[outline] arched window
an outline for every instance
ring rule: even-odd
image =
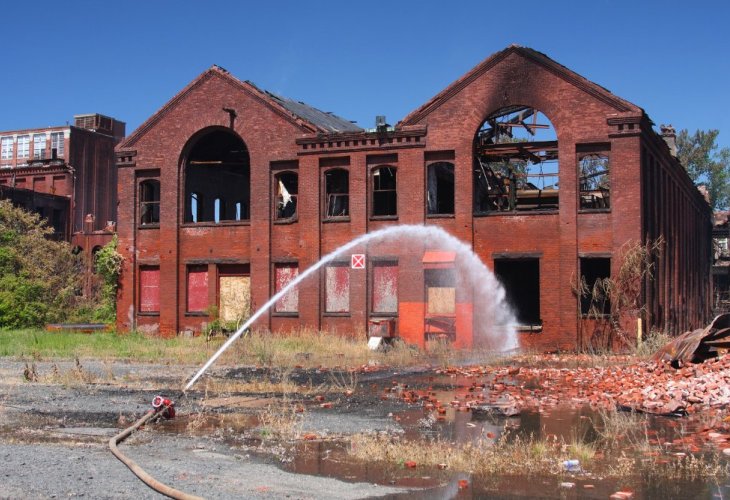
[[[325,172],[325,216],[328,218],[349,217],[349,171],[342,169],[333,169]]]
[[[291,219],[297,217],[298,187],[298,175],[294,172],[282,172],[275,176],[276,205],[275,210],[275,218],[279,220],[286,219]]]
[[[140,183],[140,195],[139,193],[140,205],[139,209],[140,217],[140,225],[160,224],[160,182],[157,180],[147,180]]]
[[[580,209],[588,210],[595,209],[605,209],[610,208],[610,189],[609,166],[609,160],[608,156],[601,154],[588,154],[581,158],[579,164],[579,183]]]
[[[246,220],[249,216],[247,208],[250,204],[250,163],[248,150],[244,142],[234,133],[228,129],[214,128],[203,132],[194,138],[186,148],[184,168],[185,182],[185,197],[186,202],[184,222],[216,222]],[[226,210],[225,200],[237,200],[236,210]]]
[[[389,166],[383,166],[372,169],[372,216],[397,216],[397,173],[396,168]]]
[[[454,174],[454,165],[449,162],[436,162],[428,165],[427,176],[427,191],[426,195],[427,203],[427,211],[428,215],[453,215],[455,207]]]
[[[539,111],[529,106],[514,105],[503,108],[489,115],[475,136],[474,143],[473,197],[475,214],[510,211],[557,210],[559,197],[558,180],[558,143],[556,133],[549,119]]]

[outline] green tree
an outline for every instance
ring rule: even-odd
[[[686,169],[691,179],[697,184],[706,184],[710,197],[710,202],[713,210],[726,209],[730,204],[730,148],[719,148],[716,142],[719,130],[698,130],[692,135],[686,129],[682,129],[677,136],[677,158]]]
[[[47,322],[62,321],[72,309],[79,289],[79,259],[72,254],[70,245],[64,242],[51,241],[49,238],[53,231],[38,215],[13,206],[8,200],[0,200],[0,328],[15,328],[41,325]]]

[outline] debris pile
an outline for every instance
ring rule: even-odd
[[[662,361],[669,362],[672,366],[677,367],[691,363],[699,363],[718,356],[718,349],[725,348],[730,348],[730,314],[723,314],[715,317],[711,323],[705,328],[687,332],[677,337],[656,352],[654,361]]]

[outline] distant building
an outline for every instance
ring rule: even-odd
[[[728,242],[730,236],[729,211],[716,211],[714,214],[714,221],[712,233],[713,241],[713,257],[712,278],[714,293],[714,310],[715,314],[725,313],[730,312],[730,252]]]
[[[213,66],[191,82],[118,146],[120,251],[125,258],[118,301],[118,326],[122,331],[136,328],[167,335],[202,328],[217,315],[223,320],[243,318],[328,253],[361,234],[401,224],[437,226],[469,245],[504,285],[517,319],[521,344],[546,349],[571,348],[592,342],[597,323],[589,305],[574,292],[581,275],[589,288],[600,279],[619,276],[627,243],[665,242],[655,260],[655,279],[631,282],[645,333],[655,328],[675,333],[706,324],[711,308],[711,210],[672,152],[672,132],[658,134],[644,110],[532,49],[512,45],[486,59],[392,127],[380,116],[370,131],[330,113],[272,94]],[[456,280],[453,254],[424,242],[369,257],[364,270],[352,269],[349,260],[328,264],[321,278],[305,282],[264,315],[257,325],[276,331],[307,327],[342,332],[362,332],[383,327],[408,342],[422,346],[428,338],[447,337],[462,346],[472,345],[485,308]],[[636,333],[637,318],[621,318],[627,331]]]
[[[54,229],[57,238],[68,242],[89,255],[109,241],[115,230],[117,207],[117,178],[114,157],[114,148],[125,135],[125,123],[100,114],[87,114],[74,116],[74,125],[48,127],[0,132],[0,198],[10,199],[17,205],[41,214]]]

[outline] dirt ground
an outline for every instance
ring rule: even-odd
[[[109,498],[151,498],[162,497],[145,485],[111,454],[107,446],[108,439],[143,415],[155,395],[161,393],[173,396],[197,367],[146,365],[111,362],[84,362],[80,369],[72,362],[38,362],[34,363],[35,382],[25,380],[26,363],[4,359],[0,365],[0,498],[50,498],[73,497]],[[219,429],[209,422],[197,433],[183,432],[171,421],[148,426],[120,445],[120,449],[157,479],[180,490],[207,498],[335,498],[398,497],[408,495],[413,489],[289,472],[281,467],[286,461],[286,450],[267,449],[260,444],[230,439],[237,429]],[[301,430],[322,434],[393,428],[395,424],[388,418],[389,406],[364,403],[340,408],[337,412],[307,413]],[[178,422],[190,422],[191,416],[216,415],[230,411],[223,402],[219,408],[203,407],[204,393],[192,391],[177,401]],[[245,371],[235,371],[229,375],[225,368],[216,374],[230,378],[245,376]],[[238,408],[238,412],[255,413],[252,408]]]

